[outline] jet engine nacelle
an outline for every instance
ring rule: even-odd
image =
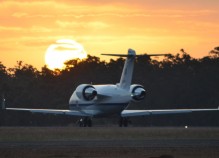
[[[83,100],[89,101],[93,100],[97,95],[97,91],[96,90],[92,85],[87,84],[83,84],[79,86],[78,86],[76,90],[76,95],[81,99],[85,99]]]
[[[131,84],[130,91],[132,99],[132,101],[136,101],[134,102],[140,101],[144,99],[146,95],[145,88],[144,90],[143,86],[136,84],[132,85]]]

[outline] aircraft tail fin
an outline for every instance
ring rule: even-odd
[[[119,87],[123,88],[124,89],[129,90],[131,84],[133,71],[134,67],[134,65],[135,57],[144,56],[145,56],[145,55],[150,57],[151,56],[158,56],[169,55],[167,54],[150,54],[136,55],[136,54],[135,50],[131,49],[128,49],[128,54],[102,54],[100,55],[114,56],[123,57],[127,57],[126,62],[125,60],[125,64],[123,68],[122,75],[120,79]]]
[[[134,50],[130,49],[128,49],[128,53],[127,58],[125,62],[125,64],[123,68],[122,74],[120,80],[119,87],[124,89],[129,90],[130,88],[131,83],[132,79],[132,76],[134,67],[134,63],[136,54]]]
[[[123,57],[127,57],[126,62],[125,60],[125,64],[123,68],[122,75],[120,79],[119,87],[123,88],[124,89],[129,90],[131,83],[133,71],[135,58],[136,54],[134,50],[130,49],[128,49],[128,54],[124,55],[126,54],[103,54],[101,55],[116,56]]]

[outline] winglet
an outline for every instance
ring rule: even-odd
[[[3,94],[2,99],[1,109],[4,110],[6,108],[5,103],[6,101]]]

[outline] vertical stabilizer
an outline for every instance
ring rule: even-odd
[[[136,55],[136,52],[132,49],[128,49],[128,53],[127,55],[123,54],[101,54],[103,55],[114,56],[123,57],[127,57],[127,58],[125,62],[122,74],[120,81],[120,84],[119,82],[118,86],[123,89],[128,90],[130,89],[131,81],[132,81],[132,77],[134,66],[135,59]]]
[[[127,58],[124,65],[123,72],[122,70],[122,75],[120,80],[119,87],[124,89],[129,90],[131,84],[133,71],[134,67],[135,58],[136,54],[134,50],[130,49],[128,49],[128,53]]]

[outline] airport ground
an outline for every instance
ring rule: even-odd
[[[180,127],[168,128],[162,127],[158,128],[146,127],[130,127],[126,128],[110,127],[79,128],[77,127],[0,127],[0,157],[5,158],[16,158],[23,157],[40,158],[38,157],[47,158],[71,158],[96,157],[100,158],[104,157],[111,158],[117,157],[122,158],[133,158],[131,157],[140,158],[142,157],[147,158],[219,158],[219,128],[189,128]]]

